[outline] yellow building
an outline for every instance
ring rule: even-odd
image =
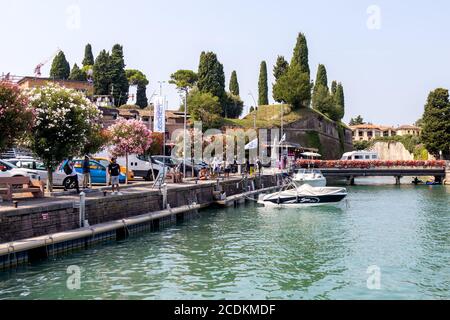
[[[369,124],[363,124],[359,125],[349,126],[352,130],[353,134],[353,141],[370,141],[375,138],[382,137],[403,136],[408,135],[419,136],[421,131],[422,130],[418,127],[410,125],[403,125],[396,128],[389,126],[385,126]]]
[[[86,81],[64,80],[56,80],[51,78],[31,77],[26,76],[16,82],[21,89],[26,89],[37,88],[42,87],[49,83],[54,83],[58,84],[63,87],[76,90],[84,93],[86,96],[91,97],[93,94],[93,85]]]

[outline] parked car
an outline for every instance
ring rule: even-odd
[[[99,162],[95,160],[90,160],[89,163],[90,163],[90,167],[91,181],[93,184],[105,184],[107,181],[107,166],[105,166]],[[83,170],[83,165],[84,159],[75,159],[77,160],[73,160],[75,169],[78,173],[82,174]],[[119,177],[119,182],[121,183],[125,183],[126,179],[125,174],[121,173]]]
[[[160,171],[162,171],[164,166],[162,162],[157,162],[151,159],[150,155],[144,155],[130,154],[128,157],[128,168],[133,171],[135,177],[141,177],[148,181],[153,180],[153,173],[155,178],[157,177]],[[126,168],[126,157],[118,157],[117,162],[120,166]],[[95,158],[99,157],[108,158],[109,156],[108,151],[102,151],[94,156]]]
[[[99,162],[101,164],[106,167],[111,163],[111,160],[109,158],[103,157],[93,157],[92,159]],[[128,180],[130,181],[134,180],[134,173],[132,170],[128,170]],[[124,175],[126,172],[126,166],[121,166],[121,171]]]
[[[19,168],[13,164],[7,161],[1,160],[0,161],[0,171],[3,172],[2,176],[16,177],[20,176],[29,177],[34,180],[40,180],[40,176],[38,174],[36,170],[25,169]]]
[[[19,158],[9,159],[9,161],[17,166],[17,167],[25,169],[33,169],[39,176],[41,181],[47,183],[48,174],[47,170],[42,162],[38,160],[31,158],[24,158]],[[63,170],[61,164],[53,173],[53,187],[64,187],[67,189],[73,189],[76,185],[73,183],[69,184],[70,180]],[[80,186],[82,184],[83,178],[81,174],[77,174]]]

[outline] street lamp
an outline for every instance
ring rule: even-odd
[[[248,95],[251,96],[251,97],[253,100],[255,106],[254,115],[254,128],[256,131],[256,124],[257,108],[258,108],[257,105],[256,101],[251,91],[249,91]]]

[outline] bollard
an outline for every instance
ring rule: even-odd
[[[18,208],[18,201],[13,201],[13,204],[15,208]]]
[[[81,192],[79,196],[80,196],[80,200],[79,215],[79,226],[81,229],[84,225],[85,217],[85,200],[86,194],[83,192]]]
[[[164,211],[167,207],[167,185],[165,182],[162,186],[162,190],[163,202],[163,209]]]

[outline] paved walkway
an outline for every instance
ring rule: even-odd
[[[47,206],[52,204],[72,202],[77,201],[79,197],[74,190],[66,192],[57,192],[52,196],[46,196],[43,198],[34,198],[30,196],[32,195],[27,193],[21,194],[15,194],[13,202],[0,202],[0,213],[8,211],[15,207],[14,201],[17,202],[18,208],[29,208]],[[159,188],[152,188],[154,182],[133,182],[128,185],[121,185],[120,190],[123,194],[132,193],[146,192],[150,191],[159,192]],[[206,180],[204,181],[191,179],[187,179],[182,183],[178,183],[176,184],[167,182],[168,189],[181,188],[189,188],[193,185],[198,184],[216,184],[218,180]],[[85,190],[86,196],[88,198],[102,197],[104,191],[111,197],[111,186],[96,186],[90,190]],[[240,175],[233,175],[224,181],[240,181],[243,177]],[[223,181],[222,177],[219,181]]]

